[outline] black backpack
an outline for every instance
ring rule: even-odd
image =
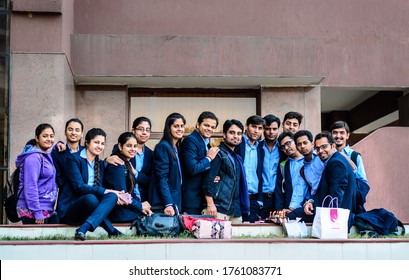
[[[405,235],[405,230],[404,226],[401,221],[398,220],[393,213],[383,208],[378,209],[373,209],[364,213],[358,214],[354,217],[355,225],[361,234],[366,235],[370,237],[378,237],[378,235],[385,235],[392,234],[399,235],[397,234]],[[402,229],[399,231],[399,227]]]
[[[11,175],[6,184],[3,190],[3,196],[4,204],[6,215],[9,220],[14,223],[19,221],[21,220],[18,215],[17,212],[16,205],[19,198],[23,189],[23,187],[19,192],[18,190],[20,183],[20,168],[17,168]]]
[[[357,186],[356,205],[356,213],[362,213],[366,212],[364,205],[366,201],[367,194],[369,193],[370,187],[366,182],[362,180],[357,178],[356,180]],[[353,151],[351,155],[351,159],[357,167],[357,159],[358,155],[360,155],[357,151]]]
[[[164,236],[169,237],[177,235],[184,230],[183,225],[183,221],[182,223],[181,218],[177,213],[173,216],[167,215],[163,213],[157,212],[149,216],[141,216],[134,220],[130,228],[131,230],[135,225],[136,229],[136,233],[139,235],[158,236]]]

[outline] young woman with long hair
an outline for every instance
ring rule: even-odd
[[[64,186],[60,194],[58,204],[58,211],[61,222],[73,225],[81,225],[75,232],[75,240],[85,240],[87,231],[93,231],[99,226],[106,230],[109,236],[117,236],[121,234],[112,224],[108,216],[117,203],[122,204],[126,201],[121,197],[122,192],[115,190],[102,188],[104,169],[104,163],[99,157],[104,150],[105,146],[106,134],[102,129],[97,128],[93,128],[87,132],[85,139],[85,149],[78,153],[70,154],[67,158],[67,166],[66,170],[69,176],[66,176]]]
[[[113,222],[131,222],[137,218],[141,213],[145,215],[151,215],[152,213],[149,202],[141,200],[141,193],[135,177],[136,171],[131,162],[131,160],[135,157],[138,145],[137,140],[134,134],[130,132],[125,132],[118,137],[117,149],[112,153],[124,161],[124,165],[118,165],[108,164],[105,170],[103,186],[108,189],[113,189],[124,192],[124,196],[129,199],[127,204],[119,205],[115,206],[108,218]]]
[[[165,214],[171,215],[175,215],[175,207],[179,210],[181,209],[181,195],[182,173],[179,157],[179,148],[181,140],[184,136],[186,120],[180,113],[172,113],[166,118],[162,139],[156,146],[154,150],[154,171],[152,183],[153,184],[150,190],[150,201],[152,206],[152,210],[163,210]]]
[[[18,190],[17,213],[21,217],[23,224],[53,224],[58,223],[58,217],[54,208],[57,197],[57,187],[55,179],[56,173],[51,155],[48,151],[51,149],[54,143],[54,129],[50,124],[44,123],[37,126],[35,133],[35,138],[30,140],[26,145],[22,153],[17,158],[16,163],[16,167],[20,169],[20,185]]]

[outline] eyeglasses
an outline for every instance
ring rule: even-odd
[[[324,150],[331,144],[327,143],[325,144],[324,144],[320,146],[317,146],[314,148],[318,153],[321,149]]]
[[[283,151],[287,148],[291,146],[291,144],[293,141],[293,139],[292,139],[288,141],[284,143],[284,144],[280,146],[280,149]]]
[[[151,133],[151,129],[149,128],[144,129],[143,127],[138,127],[134,129],[137,131],[143,133],[143,132],[150,133]]]

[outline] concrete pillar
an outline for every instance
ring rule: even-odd
[[[282,122],[285,114],[290,111],[295,111],[301,113],[304,117],[300,129],[306,129],[311,131],[313,135],[314,135],[321,131],[321,115],[320,86],[314,87],[263,87],[261,91],[261,115],[264,116],[268,114],[272,114],[279,117]]]
[[[87,131],[92,128],[101,128],[107,133],[107,137],[105,145],[105,151],[103,157],[110,156],[113,146],[113,145],[117,143],[118,136],[122,133],[129,130],[128,125],[128,110],[127,87],[123,86],[79,86],[77,89],[77,105],[78,117],[84,122],[84,138]]]
[[[49,123],[54,127],[56,134],[56,140],[65,140],[64,133],[65,121],[69,118],[76,116],[75,102],[74,80],[65,55],[61,54],[27,53],[13,53],[11,57],[11,76],[10,87],[11,91],[10,98],[10,157],[9,161],[11,170],[14,170],[14,163],[17,156],[22,150],[26,142],[34,137],[34,132],[37,125],[41,123]]]

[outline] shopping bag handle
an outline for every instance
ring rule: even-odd
[[[333,199],[331,195],[327,195],[324,199],[322,203],[322,207],[325,207],[325,202],[327,199],[328,197],[330,199],[329,206],[330,206]]]
[[[338,197],[333,197],[335,198],[332,198],[329,204],[329,207],[332,208],[338,208]]]
[[[327,199],[328,197],[330,200],[328,206],[328,208],[338,208],[338,197],[332,197],[331,195],[327,195],[324,199],[322,203],[322,207],[325,207],[325,202]]]

